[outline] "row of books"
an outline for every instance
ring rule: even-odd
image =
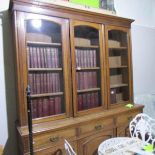
[[[32,117],[33,119],[36,118],[44,117],[54,115],[63,113],[62,106],[62,104],[61,97],[54,97],[56,98],[49,97],[51,98],[36,99],[32,100]]]
[[[99,55],[98,50],[92,49],[86,49],[88,50],[82,49],[83,50],[79,49],[77,49],[75,50],[76,54],[76,67],[84,67],[82,68],[91,67],[96,67],[97,65],[97,52]]]
[[[49,73],[29,73],[28,76],[28,82],[30,86],[31,90],[31,94],[36,94],[49,93],[60,92],[61,90],[62,84],[59,82],[62,81],[61,78],[62,77],[60,73],[51,73],[47,72]]]
[[[79,90],[83,89],[96,88],[97,86],[97,72],[95,71],[91,71],[93,72],[78,72],[76,73],[77,79],[77,89]]]
[[[29,46],[27,47],[28,59],[28,67],[31,68],[59,68],[60,66],[60,52],[59,48],[53,47],[43,47],[35,46],[37,47],[33,46]]]
[[[99,92],[94,92],[92,93],[79,94],[78,97],[78,110],[80,111],[81,110],[90,109],[95,107],[99,107],[100,105],[99,100],[100,102],[100,97],[99,99],[100,95],[99,97]]]

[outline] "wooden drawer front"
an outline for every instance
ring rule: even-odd
[[[49,134],[49,132],[35,136],[34,139],[34,148],[37,149],[48,147],[51,146],[49,147],[56,145],[64,143],[64,138],[67,139],[75,137],[76,133],[75,131],[77,130],[74,129],[63,129],[65,130],[61,130],[54,132],[50,132]]]
[[[116,123],[117,125],[126,124],[127,123],[128,125],[130,121],[139,113],[141,112],[139,111],[138,111],[131,113],[129,113],[125,114],[127,113],[122,114],[117,117],[117,122]]]
[[[65,151],[66,153],[64,146],[64,144],[60,144],[62,145],[58,145],[54,147],[49,147],[49,148],[36,151],[35,152],[34,154],[37,155],[56,155],[54,154],[58,155],[60,154],[56,154],[57,150],[60,149],[64,155],[66,154]],[[75,151],[77,152],[77,147],[76,142],[73,141],[69,141],[69,142]]]
[[[106,119],[97,121],[95,121],[94,122],[84,125],[83,125],[79,127],[79,131],[80,135],[84,134],[89,132],[102,130],[113,126],[114,122],[113,124],[113,119],[111,118]]]

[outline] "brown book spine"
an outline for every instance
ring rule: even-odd
[[[60,114],[61,112],[61,98],[59,97],[55,97],[55,112],[56,114]]]
[[[54,98],[50,98],[49,101],[49,114],[51,115],[55,115],[55,99]]]
[[[95,93],[91,93],[91,106],[92,108],[95,107]]]

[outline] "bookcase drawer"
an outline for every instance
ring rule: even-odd
[[[69,129],[66,129],[53,132],[49,132],[45,133],[35,136],[34,137],[34,148],[37,149],[45,148],[51,146],[49,147],[57,145],[62,144],[64,143],[64,139],[68,139],[73,138],[76,136],[76,130],[73,128]]]
[[[93,131],[96,132],[94,131],[98,131],[113,127],[114,123],[112,118],[107,118],[109,119],[101,119],[97,121],[96,121],[83,125],[79,127],[79,135],[85,134]]]
[[[45,149],[44,147],[44,149],[40,149],[35,151],[35,155],[55,155],[57,152],[57,155],[59,154],[57,150],[61,150],[63,154],[64,155],[66,154],[65,147],[64,149],[64,144],[60,144],[62,145],[58,145],[53,147],[49,147]],[[75,151],[77,152],[77,146],[76,141],[69,141],[69,142]]]
[[[117,118],[117,123],[115,124],[120,125],[121,125],[125,123],[129,123],[139,112],[140,114],[140,111],[135,111],[135,112],[124,114],[119,115]]]

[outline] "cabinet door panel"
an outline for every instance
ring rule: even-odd
[[[100,109],[106,106],[104,99],[104,89],[105,85],[104,80],[104,71],[105,73],[104,65],[104,61],[103,57],[104,53],[103,49],[103,41],[102,43],[103,38],[102,31],[102,27],[100,24],[92,23],[81,21],[72,21],[71,24],[71,34],[72,60],[73,90],[75,91],[73,95],[74,105],[75,112],[74,113],[75,115],[87,113],[92,110],[95,109]]]
[[[112,26],[108,26],[110,27],[106,27],[107,53],[108,59],[108,63],[109,69],[107,72],[109,78],[108,79],[109,86],[108,90],[109,106],[114,106],[123,103],[131,102],[132,100],[132,81],[131,64],[131,60],[130,41],[130,33],[129,29],[125,28],[118,27]]]
[[[98,148],[100,143],[109,138],[113,137],[113,131],[111,130],[107,131],[102,131],[97,134],[93,134],[93,135],[82,139],[78,141],[78,153],[81,155],[97,155]]]
[[[26,102],[26,97],[25,92],[28,85],[29,85],[31,89],[32,109],[32,115],[34,122],[38,123],[46,120],[48,121],[54,119],[64,118],[69,116],[70,104],[70,72],[69,47],[69,27],[67,19],[57,18],[39,15],[34,14],[22,13],[18,13],[18,17],[20,25],[18,29],[19,39],[19,44],[20,50],[18,54],[19,63],[20,67],[19,76],[23,77],[23,81],[22,92],[24,92],[23,102]],[[26,103],[24,104],[20,103],[21,106],[23,106],[22,110],[26,110]],[[21,35],[24,41],[20,40]]]

